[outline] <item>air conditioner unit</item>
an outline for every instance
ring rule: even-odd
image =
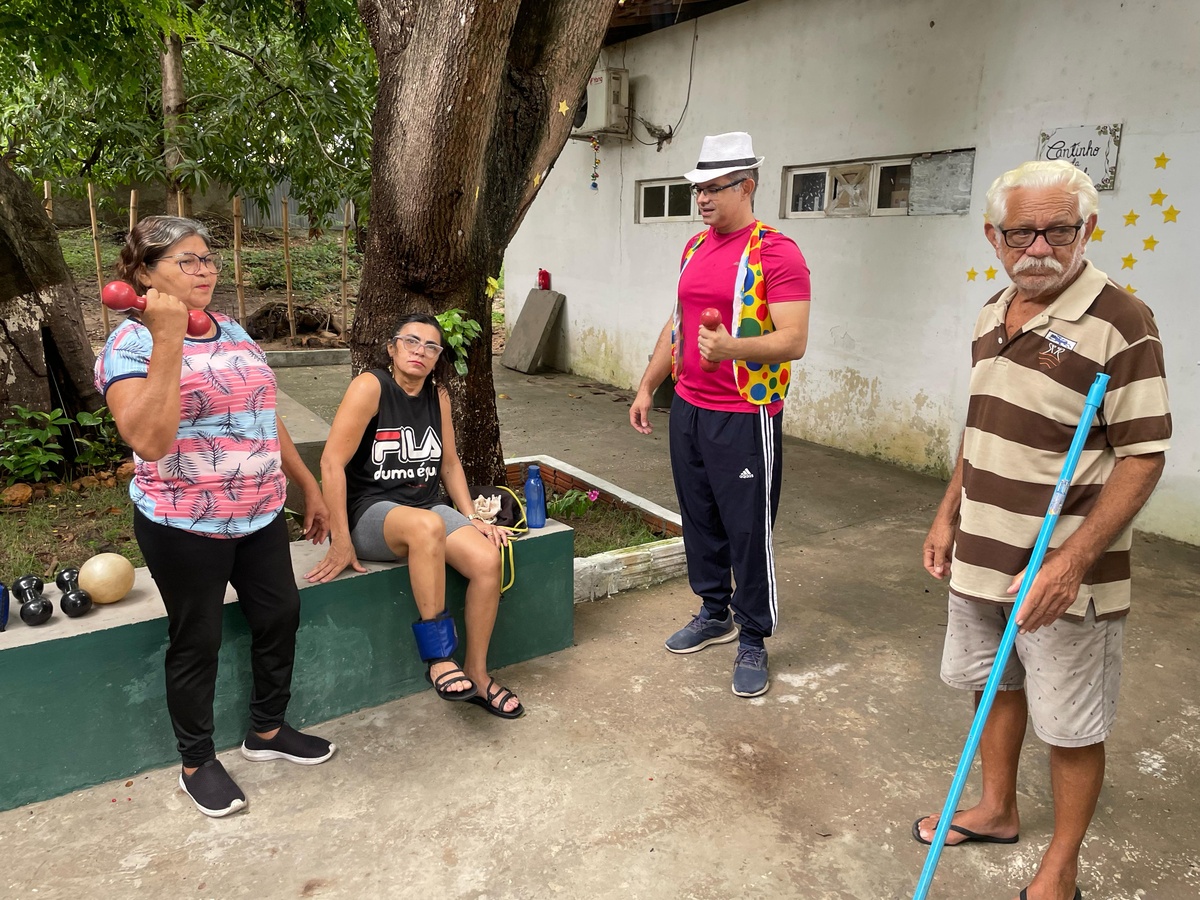
[[[610,135],[628,139],[630,135],[628,70],[619,68],[602,68],[594,71],[588,82],[585,95],[581,103],[582,109],[577,110],[576,124],[570,137],[586,140],[595,135]]]

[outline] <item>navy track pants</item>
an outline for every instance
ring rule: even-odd
[[[764,638],[773,634],[778,624],[778,595],[773,556],[773,528],[779,504],[782,458],[782,413],[770,417],[765,407],[753,413],[717,411],[699,408],[676,396],[672,403],[669,424],[669,444],[673,478],[681,512],[690,587],[703,600],[703,615],[721,619],[732,604],[743,644],[762,647]]]

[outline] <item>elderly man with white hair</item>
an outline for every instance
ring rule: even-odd
[[[1053,835],[1030,884],[1019,892],[1020,900],[1079,900],[1078,855],[1102,788],[1106,740],[1115,719],[1125,615],[1129,612],[1132,521],[1160,479],[1171,430],[1161,342],[1151,310],[1083,258],[1097,221],[1098,194],[1087,175],[1065,161],[1027,163],[997,178],[988,192],[985,233],[1013,283],[985,304],[974,328],[968,415],[955,471],[924,544],[924,567],[938,580],[949,578],[949,611],[941,674],[946,684],[973,692],[978,703],[1090,385],[1099,372],[1111,376],[1097,424],[1093,425],[1049,551],[1019,613],[1016,644],[981,739],[982,794],[978,804],[956,812],[946,843],[1017,843],[1020,825],[1016,799],[1017,769],[1028,718],[1038,736],[1049,745],[1054,818]],[[937,814],[915,820],[913,838],[927,844],[935,837]]]

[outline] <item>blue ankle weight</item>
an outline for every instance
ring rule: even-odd
[[[455,622],[447,611],[431,620],[419,620],[411,625],[421,659],[426,662],[450,657],[456,651],[458,644]]]

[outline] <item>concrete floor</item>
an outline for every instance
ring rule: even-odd
[[[679,658],[662,650],[662,639],[686,621],[696,605],[683,580],[578,606],[575,647],[501,672],[530,709],[521,721],[500,721],[471,706],[446,704],[427,692],[327,723],[318,728],[341,748],[333,760],[314,769],[221,756],[251,799],[247,813],[209,821],[178,791],[174,767],[0,814],[0,896],[51,898],[197,897],[452,898],[780,898],[876,900],[911,897],[925,854],[908,833],[914,817],[941,808],[969,722],[970,702],[936,678],[944,625],[944,592],[919,567],[920,545],[942,484],[880,463],[788,440],[776,564],[784,592],[781,632],[769,642],[773,679],[769,694],[747,702],[728,691],[734,644]],[[1200,685],[1199,548],[1139,537],[1135,546],[1135,610],[1128,627],[1122,704],[1098,812],[1085,847],[1081,884],[1088,900],[1192,900],[1200,894]],[[627,395],[560,374],[531,378],[497,370],[506,454],[548,453],[673,508],[664,426],[645,439],[627,427]],[[1045,748],[1029,737],[1021,776],[1022,842],[1015,846],[980,845],[945,850],[930,897],[1010,900],[1033,873],[1052,826]],[[284,389],[321,413],[346,384],[327,371],[284,370]]]

